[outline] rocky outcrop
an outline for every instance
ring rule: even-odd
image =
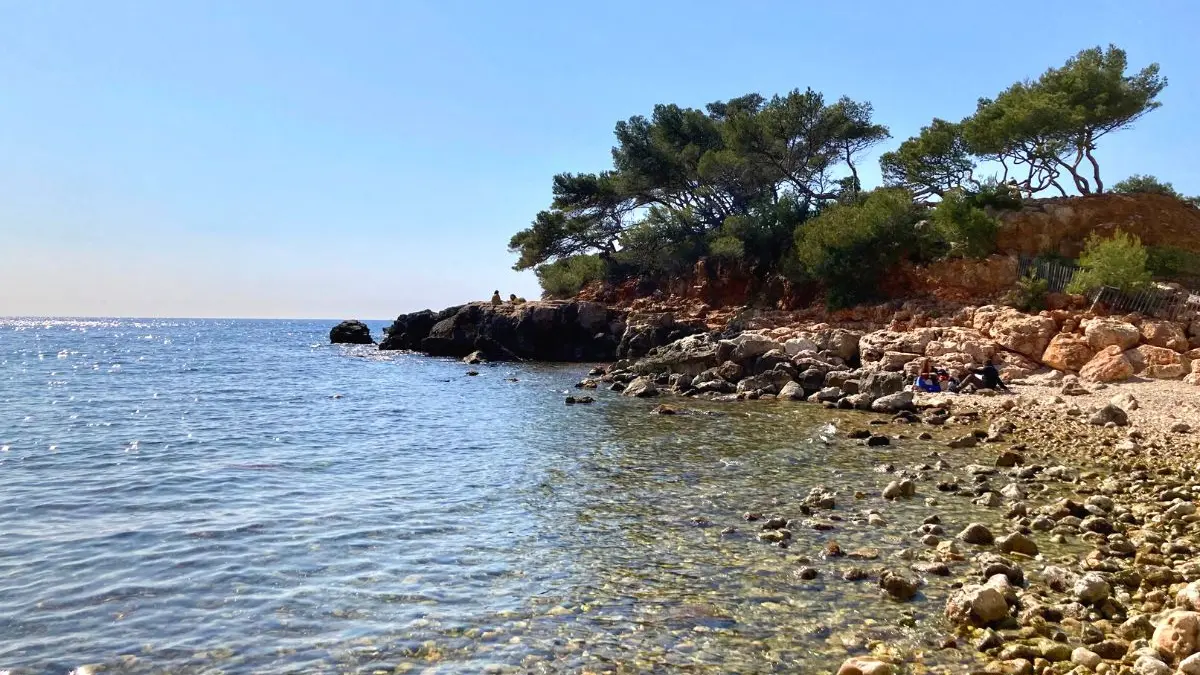
[[[1069,258],[1078,257],[1089,234],[1095,233],[1108,238],[1118,229],[1138,236],[1146,246],[1169,245],[1200,253],[1200,210],[1170,196],[1146,193],[1129,194],[1105,193],[1091,196],[1030,200],[1019,210],[1000,214],[1001,225],[997,238],[997,249],[1015,254],[1038,255],[1051,250]]]
[[[1125,356],[1132,366],[1135,374],[1140,374],[1146,377],[1160,379],[1173,379],[1182,377],[1190,371],[1190,364],[1182,354],[1172,349],[1145,344],[1125,352]]]
[[[1189,351],[1189,342],[1184,330],[1180,325],[1167,321],[1144,321],[1140,327],[1141,335],[1145,343],[1152,346],[1166,348],[1181,353]]]
[[[371,335],[369,327],[363,322],[356,320],[345,320],[333,327],[330,331],[330,342],[333,344],[374,344],[375,342]]]
[[[694,322],[679,322],[671,312],[652,312],[650,313],[632,313],[627,317],[626,324],[619,336],[619,342],[616,347],[615,356],[619,359],[636,359],[648,354],[657,347],[669,344],[684,337],[703,332],[706,328],[701,324]],[[596,303],[580,303],[590,305],[603,306]]]
[[[623,313],[592,302],[535,302],[519,304],[493,304],[476,303],[450,308],[436,314],[428,310],[401,316],[388,328],[381,349],[408,349],[436,356],[463,357],[477,350],[490,361],[523,360],[556,361],[608,361],[615,357],[619,340],[626,330]]]

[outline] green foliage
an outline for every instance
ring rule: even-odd
[[[1171,183],[1162,181],[1151,175],[1135,174],[1113,185],[1112,192],[1125,194],[1144,193],[1160,194],[1170,196],[1182,200],[1184,199],[1183,195],[1176,191]]]
[[[1153,64],[1132,75],[1125,74],[1128,64],[1125,51],[1110,45],[1107,51],[1098,47],[1081,51],[1059,68],[1049,69],[1036,80],[1016,83],[993,99],[980,99],[975,114],[963,122],[963,137],[972,154],[1002,163],[1007,181],[1010,169],[1025,173],[1018,183],[1027,195],[1052,187],[1066,195],[1060,178],[1065,174],[1080,194],[1104,192],[1099,165],[1094,155],[1098,139],[1114,131],[1127,128],[1137,119],[1161,105],[1156,99],[1167,83],[1159,74],[1159,65]],[[1081,166],[1086,158],[1090,166],[1090,178]]]
[[[1016,287],[1006,295],[1003,303],[1025,312],[1032,313],[1041,311],[1045,309],[1049,286],[1048,281],[1030,273],[1018,280]]]
[[[825,205],[860,189],[855,163],[861,153],[889,136],[886,127],[873,123],[871,104],[843,98],[828,104],[819,92],[798,90],[768,99],[754,94],[708,105],[705,111],[668,104],[655,106],[651,117],[638,116],[616,123],[612,170],[596,174],[561,174],[555,177],[552,205],[510,241],[510,250],[518,255],[517,270],[584,253],[598,253],[624,275],[657,275],[677,273],[706,255],[738,260],[761,271],[777,270],[790,250],[794,228]]]
[[[1147,267],[1153,277],[1168,280],[1175,280],[1181,278],[1187,278],[1191,279],[1200,278],[1200,253],[1172,246],[1148,246],[1147,251]]]
[[[976,165],[970,155],[962,134],[962,125],[935,118],[929,126],[923,127],[918,135],[905,141],[896,150],[882,154],[880,161],[885,185],[908,189],[918,198],[933,195],[941,196],[950,190],[961,188],[972,181],[972,173]]]
[[[1122,291],[1136,290],[1150,282],[1151,276],[1148,270],[1148,253],[1138,237],[1117,230],[1112,238],[1104,239],[1095,234],[1089,236],[1079,260],[1080,270],[1076,272],[1067,288],[1069,293],[1086,293],[1102,286],[1110,286]]]
[[[931,220],[936,230],[950,245],[950,254],[963,257],[982,258],[994,253],[999,222],[971,202],[971,198],[960,189],[954,189],[945,193],[942,199],[932,211]]]
[[[552,263],[539,265],[535,271],[546,298],[571,298],[589,283],[603,279],[605,274],[605,264],[597,255],[577,255],[558,259]]]
[[[796,230],[796,259],[808,275],[825,283],[827,303],[832,307],[845,307],[871,299],[876,295],[879,280],[915,245],[919,235],[915,226],[923,213],[913,202],[911,193],[901,189],[878,189],[867,195],[860,204],[834,206]]]
[[[998,211],[1018,210],[1023,205],[1019,189],[1011,183],[1003,183],[994,178],[989,178],[982,182],[975,188],[968,192],[968,197],[972,205],[984,209],[991,209]]]

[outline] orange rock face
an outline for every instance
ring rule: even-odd
[[[1141,326],[1141,332],[1144,342],[1150,345],[1169,349],[1179,352],[1186,352],[1189,348],[1188,339],[1183,328],[1177,324],[1167,321],[1146,321]]]
[[[1145,245],[1169,245],[1200,252],[1200,210],[1168,196],[1149,194],[1127,195],[1107,193],[1082,197],[1037,200],[1018,211],[1000,214],[1001,226],[996,240],[1000,251],[1034,256],[1049,251],[1074,258],[1078,256],[1089,234],[1093,232],[1109,237],[1117,228],[1139,237]]]

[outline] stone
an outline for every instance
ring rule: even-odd
[[[1128,652],[1130,644],[1124,640],[1114,639],[1107,639],[1091,645],[1091,649],[1103,658],[1110,660],[1118,660],[1124,657]]]
[[[978,437],[973,434],[954,439],[948,442],[947,446],[954,449],[962,449],[974,447],[978,445],[979,441]]]
[[[788,340],[783,343],[784,350],[788,356],[795,356],[803,352],[811,352],[815,353],[820,351],[815,342],[805,337],[797,337]]]
[[[866,440],[866,445],[869,447],[878,447],[890,445],[891,440],[888,436],[880,434],[871,434]]]
[[[1077,378],[1072,376],[1064,380],[1059,393],[1064,396],[1079,396],[1086,395],[1090,393],[1087,389],[1080,384]]]
[[[368,326],[360,320],[347,320],[339,323],[330,330],[329,337],[331,344],[375,344]]]
[[[1172,433],[1176,433],[1185,434],[1191,432],[1191,427],[1188,423],[1184,422],[1175,422],[1169,429]]]
[[[794,381],[789,381],[782,386],[776,397],[781,400],[802,400],[806,397],[804,391],[800,384]]]
[[[879,586],[888,596],[894,600],[902,602],[912,599],[917,594],[917,584],[913,581],[902,575],[886,569],[881,575],[879,581]]]
[[[1200,651],[1200,613],[1192,611],[1173,611],[1162,620],[1157,627],[1151,640],[1151,644],[1159,653],[1173,661],[1185,659]]]
[[[1181,660],[1178,666],[1178,675],[1200,675],[1200,654],[1194,654]]]
[[[660,392],[652,379],[645,376],[635,378],[629,383],[622,392],[623,396],[629,397],[648,398],[658,396]]]
[[[1119,346],[1113,345],[1100,350],[1079,372],[1080,378],[1088,381],[1106,383],[1126,380],[1134,375],[1134,368]]]
[[[1010,449],[1002,452],[997,458],[995,464],[998,467],[1005,468],[1023,465],[1025,461],[1024,455],[1014,450]]]
[[[1084,337],[1075,334],[1059,333],[1052,338],[1041,357],[1041,362],[1046,365],[1057,370],[1068,371],[1078,371],[1094,357],[1095,351]]]
[[[873,659],[861,657],[855,657],[849,659],[842,664],[837,671],[837,675],[891,675],[895,672],[893,666],[889,663]]]
[[[1020,533],[1013,533],[996,540],[997,549],[1006,553],[1017,553],[1033,557],[1038,555],[1039,551],[1037,544],[1030,538]]]
[[[1138,410],[1140,403],[1137,398],[1128,392],[1123,392],[1114,396],[1110,400],[1110,404],[1118,407],[1128,412]]]
[[[1084,336],[1093,350],[1100,351],[1116,345],[1122,351],[1135,347],[1141,339],[1141,332],[1133,325],[1118,319],[1108,318],[1096,318],[1084,323]]]
[[[912,498],[915,494],[916,490],[914,482],[908,479],[900,481],[893,481],[888,484],[883,491],[882,495],[885,499],[894,500],[900,498]]]
[[[1094,671],[1102,662],[1102,658],[1094,652],[1084,647],[1076,647],[1071,654],[1071,662]]]
[[[1171,675],[1172,669],[1159,659],[1146,655],[1142,655],[1136,660],[1133,667],[1134,672],[1138,675]]]
[[[888,395],[901,392],[904,387],[904,378],[902,374],[881,371],[872,373],[862,380],[860,387],[861,393],[869,396],[872,402],[877,399]]]
[[[1181,609],[1200,612],[1200,579],[1189,583],[1176,594],[1175,600],[1177,606]]]
[[[892,414],[903,411],[910,411],[915,409],[913,403],[914,393],[910,391],[903,391],[897,393],[886,395],[879,398],[872,402],[871,407],[872,411],[881,413]]]
[[[1127,413],[1122,409],[1112,404],[1108,404],[1091,415],[1088,420],[1089,424],[1096,426],[1104,426],[1111,423],[1117,426],[1127,426],[1129,423]]]
[[[994,541],[994,535],[983,525],[979,523],[971,523],[959,533],[957,538],[965,543],[976,545],[991,545]]]
[[[1095,572],[1089,572],[1078,579],[1073,586],[1072,592],[1079,601],[1086,604],[1097,604],[1101,603],[1109,598],[1111,590],[1110,586],[1104,578]]]
[[[1172,379],[1182,377],[1190,371],[1190,364],[1180,353],[1170,349],[1148,345],[1142,345],[1125,353],[1125,357],[1133,367],[1135,374],[1140,374],[1146,377],[1161,379]]]
[[[1142,338],[1145,343],[1152,346],[1170,349],[1182,353],[1189,351],[1189,342],[1184,329],[1177,324],[1169,321],[1143,321],[1140,327]]]
[[[1008,616],[1008,605],[1002,593],[995,588],[972,583],[954,591],[948,600],[945,610],[946,617],[958,623],[982,626],[993,624]]]

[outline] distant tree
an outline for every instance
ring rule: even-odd
[[[1112,192],[1125,194],[1144,193],[1162,194],[1184,200],[1183,195],[1176,191],[1171,183],[1162,181],[1151,175],[1135,174],[1111,186]]]
[[[976,165],[969,152],[962,135],[961,124],[935,118],[929,126],[923,127],[918,135],[906,140],[895,150],[883,154],[879,160],[885,185],[904,188],[912,192],[916,198],[944,195],[948,191],[973,183],[973,172]]]
[[[1080,270],[1076,272],[1067,288],[1070,293],[1084,293],[1103,286],[1111,286],[1123,291],[1135,290],[1152,281],[1148,267],[1148,253],[1138,237],[1117,230],[1111,238],[1105,239],[1096,234],[1089,236],[1079,260]]]
[[[1127,128],[1138,119],[1161,105],[1156,99],[1168,82],[1159,75],[1159,64],[1152,64],[1132,75],[1125,74],[1128,64],[1125,51],[1111,45],[1106,50],[1098,47],[1081,51],[1061,67],[1049,69],[1035,81],[1016,83],[993,99],[980,99],[975,114],[963,122],[964,137],[972,153],[1002,163],[1005,181],[1013,169],[1019,174],[1018,183],[1028,195],[1052,187],[1067,194],[1059,178],[1067,175],[1080,195],[1104,192],[1099,164],[1094,154],[1099,139],[1114,131]],[[1090,173],[1081,168],[1085,158],[1090,166]]]

